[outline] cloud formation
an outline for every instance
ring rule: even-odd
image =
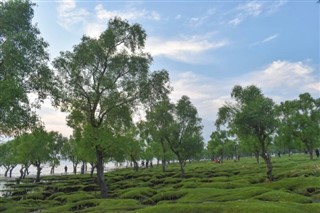
[[[230,24],[234,26],[238,25],[248,18],[253,17],[258,17],[264,14],[271,14],[275,12],[281,7],[286,4],[287,1],[283,0],[279,0],[281,1],[274,1],[270,2],[262,1],[249,1],[240,4],[234,9],[232,17],[228,22]]]
[[[59,1],[58,8],[57,7],[58,18],[58,22],[61,26],[67,30],[72,30],[72,28],[76,25],[85,23],[85,19],[91,14],[88,11],[82,8],[78,8],[76,5],[76,1],[74,0],[61,0],[63,1]]]
[[[188,95],[193,103],[197,108],[199,114],[203,119],[212,124],[211,127],[206,126],[204,130],[205,138],[208,138],[211,132],[214,128],[214,123],[218,110],[226,101],[229,102],[232,100],[230,96],[232,88],[236,85],[247,86],[252,84],[262,89],[262,92],[267,96],[273,98],[274,101],[278,103],[285,100],[290,100],[298,97],[300,93],[308,92],[315,97],[319,98],[320,90],[320,83],[313,68],[300,61],[293,62],[282,60],[273,61],[273,62],[258,70],[250,72],[247,74],[227,79],[216,79],[209,77],[200,75],[189,71],[181,73],[172,83],[174,90],[171,96],[172,100],[175,101],[179,99],[182,95]]]
[[[229,44],[227,40],[214,40],[213,42],[211,37],[209,34],[205,36],[194,36],[187,38],[182,38],[182,37],[175,39],[166,39],[155,37],[150,37],[147,41],[146,47],[146,51],[150,52],[152,56],[164,56],[171,59],[188,63],[205,63],[201,54],[206,52],[210,50],[215,50],[223,47]]]

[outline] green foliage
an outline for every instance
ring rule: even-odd
[[[314,99],[309,93],[299,94],[299,99],[291,101],[286,101],[280,104],[278,108],[279,119],[281,123],[278,132],[278,140],[283,140],[284,142],[283,146],[289,149],[291,149],[298,146],[298,141],[302,142],[309,153],[311,159],[313,159],[313,149],[320,145],[320,98]]]
[[[245,139],[253,137],[258,142],[257,151],[264,160],[267,168],[267,176],[269,180],[273,180],[272,173],[272,164],[270,158],[267,153],[271,141],[271,137],[275,130],[276,130],[277,124],[275,109],[275,104],[272,99],[265,97],[262,93],[260,89],[253,85],[243,88],[238,85],[232,89],[231,97],[235,99],[236,103],[232,104],[226,104],[218,110],[218,118],[216,121],[216,125],[219,129],[222,125],[226,125],[232,132],[236,134],[242,143],[247,143]]]
[[[167,93],[169,89],[167,83],[169,79],[167,71],[163,70],[151,73],[149,71],[149,66],[152,60],[148,54],[143,52],[146,37],[146,33],[140,25],[136,24],[131,24],[119,18],[115,18],[109,21],[107,28],[97,39],[83,36],[80,43],[74,46],[72,51],[61,52],[60,56],[54,60],[53,64],[57,73],[56,78],[57,80],[55,89],[52,92],[56,106],[70,113],[68,124],[84,132],[83,136],[90,141],[90,145],[96,152],[96,159],[98,183],[101,189],[101,195],[107,198],[107,189],[103,177],[103,162],[104,158],[108,159],[118,147],[117,141],[118,137],[123,135],[126,128],[131,125],[133,111],[139,104],[152,102]]]
[[[273,182],[266,181],[263,174],[253,158],[243,158],[239,163],[232,160],[225,160],[223,164],[217,164],[210,162],[195,162],[186,167],[186,176],[182,180],[177,170],[179,164],[169,164],[167,172],[162,172],[160,168],[146,169],[135,172],[130,169],[119,169],[106,174],[110,188],[110,199],[97,199],[98,189],[88,192],[82,191],[85,187],[92,186],[94,180],[88,175],[69,175],[44,177],[46,183],[42,184],[26,183],[13,188],[15,195],[0,199],[0,206],[3,211],[9,212],[13,209],[19,212],[41,211],[46,212],[164,212],[273,212],[316,212],[319,207],[320,185],[318,179],[320,175],[320,168],[317,161],[309,161],[305,155],[294,155],[289,157],[273,158],[274,169],[280,174]]]
[[[52,77],[52,73],[48,67],[49,58],[46,49],[48,45],[40,36],[39,28],[32,24],[33,12],[33,6],[35,5],[28,0],[18,0],[16,1],[4,1],[0,2],[0,21],[1,25],[0,30],[0,89],[1,93],[0,100],[1,109],[0,114],[0,134],[13,135],[25,130],[30,130],[37,122],[37,116],[33,110],[35,106],[39,108],[39,101],[46,97],[46,93],[50,88],[50,84]],[[28,96],[31,92],[39,95],[33,103]]]

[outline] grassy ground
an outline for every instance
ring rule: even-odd
[[[320,159],[310,161],[306,155],[295,155],[290,157],[284,156],[280,158],[276,157],[272,159],[274,170],[275,182],[266,181],[264,164],[256,165],[254,158],[242,158],[240,162],[226,161],[222,165],[210,162],[203,162],[187,164],[186,169],[186,177],[181,179],[178,165],[170,164],[167,172],[163,173],[160,168],[144,169],[135,172],[130,169],[121,169],[106,174],[106,178],[110,192],[110,199],[99,199],[99,191],[93,179],[86,175],[51,176],[43,177],[43,182],[36,184],[27,179],[23,184],[13,185],[14,191],[12,195],[4,198],[0,198],[0,212],[62,212],[153,212],[179,212],[183,213],[210,212],[266,212],[270,213],[305,212],[320,212]]]

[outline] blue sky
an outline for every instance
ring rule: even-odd
[[[171,96],[173,101],[177,100],[183,95],[188,95],[197,108],[204,125],[204,136],[207,141],[213,129],[217,111],[225,101],[230,101],[230,94],[234,85],[239,84],[243,86],[254,84],[260,88],[266,96],[273,98],[275,102],[297,98],[300,93],[309,92],[315,97],[320,97],[319,45],[320,17],[320,5],[315,0],[289,1],[185,1],[86,1],[64,0],[66,1],[36,1],[34,22],[38,24],[42,37],[50,43],[49,51],[52,60],[58,56],[60,51],[71,50],[73,45],[78,44],[83,34],[96,38],[106,28],[108,20],[116,16],[126,19],[131,23],[140,23],[148,35],[146,49],[154,58],[151,70],[165,69],[169,71],[172,85],[174,90]],[[68,136],[72,131],[65,126],[64,114],[54,110],[47,101],[40,112],[47,129],[59,131]]]

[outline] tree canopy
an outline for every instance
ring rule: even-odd
[[[262,93],[260,89],[253,85],[244,88],[237,85],[232,89],[231,97],[234,98],[236,103],[232,104],[226,104],[218,110],[218,119],[215,121],[218,128],[225,124],[240,138],[255,137],[259,143],[259,154],[264,160],[267,166],[267,176],[269,180],[273,180],[272,173],[272,165],[270,157],[268,153],[268,147],[270,144],[270,138],[276,129],[277,123],[275,112],[275,104],[272,99],[265,97]]]
[[[146,103],[157,98],[162,96],[169,89],[166,85],[169,79],[167,72],[163,70],[151,73],[149,70],[149,66],[152,60],[150,55],[144,52],[143,49],[145,44],[146,34],[140,25],[136,24],[131,24],[118,18],[115,18],[109,21],[107,29],[96,39],[83,36],[79,45],[74,46],[73,51],[62,52],[60,56],[54,60],[53,64],[57,73],[56,80],[57,78],[56,87],[52,92],[56,106],[58,106],[63,110],[80,116],[85,124],[99,132],[102,129],[110,134],[117,134],[131,122],[131,116],[135,107],[142,103]],[[97,164],[97,174],[102,197],[107,197],[108,193],[103,174],[103,161],[104,157],[108,151],[103,144],[107,139],[98,138],[98,136],[91,141],[96,150]]]
[[[40,31],[36,26],[32,24],[33,12],[33,8],[34,4],[27,0],[19,0],[15,1],[1,1],[0,5],[0,89],[1,93],[0,98],[0,134],[7,135],[13,135],[26,130],[30,130],[38,120],[35,112],[32,108],[39,107],[39,102],[45,98],[50,85],[52,73],[48,67],[49,56],[46,50],[48,44],[40,36]],[[30,98],[29,94],[36,94],[35,102]]]

